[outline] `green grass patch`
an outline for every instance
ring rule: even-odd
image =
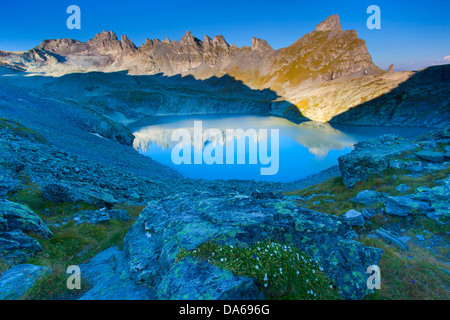
[[[234,275],[255,278],[257,283],[265,293],[267,298],[272,299],[315,300],[332,300],[341,299],[337,289],[329,279],[308,255],[291,246],[273,242],[258,243],[250,247],[222,246],[211,242],[200,245],[196,250],[191,251],[181,250],[177,258],[181,259],[190,255],[196,258],[204,260],[222,269],[230,270]]]
[[[384,253],[378,265],[381,270],[381,289],[366,297],[367,300],[450,300],[450,277],[444,270],[446,267],[425,249],[415,246],[410,246],[410,251],[404,252],[386,244],[381,239],[376,239],[362,238],[362,244],[383,249]]]
[[[9,200],[28,206],[49,226],[53,233],[53,237],[48,240],[35,235],[31,235],[38,239],[43,248],[42,252],[38,253],[33,257],[28,259],[27,263],[48,267],[53,271],[38,281],[22,299],[56,299],[72,297],[83,292],[89,288],[87,281],[83,280],[83,290],[68,290],[66,284],[68,276],[66,272],[68,266],[81,264],[86,262],[102,251],[114,246],[122,247],[124,237],[145,206],[136,206],[125,204],[116,204],[113,209],[121,209],[126,210],[132,219],[128,222],[118,221],[112,221],[97,225],[83,224],[76,225],[71,219],[75,213],[84,210],[98,210],[96,206],[82,202],[74,203],[58,203],[46,200],[41,195],[41,191],[39,186],[29,181],[27,177],[22,177],[24,184],[22,190],[10,196]],[[0,263],[0,273],[3,268]]]
[[[23,126],[19,123],[18,122],[2,118],[0,118],[0,129],[5,129],[13,131],[16,135],[21,136],[19,137],[30,139],[41,143],[45,143],[45,140],[41,135],[34,131],[28,128]]]
[[[450,166],[448,169],[426,173],[425,171],[421,177],[410,177],[403,171],[390,168],[386,170],[381,174],[370,177],[368,180],[357,183],[353,189],[347,189],[343,182],[341,177],[333,178],[325,182],[302,190],[286,193],[289,195],[298,195],[304,198],[314,196],[310,200],[297,202],[299,206],[334,215],[341,216],[351,209],[362,210],[365,206],[349,200],[354,197],[360,192],[366,190],[371,190],[383,193],[387,193],[393,196],[405,195],[395,189],[403,183],[411,188],[409,194],[414,193],[415,189],[419,187],[435,187],[435,181],[447,178],[450,174]],[[365,208],[382,208],[381,204]]]

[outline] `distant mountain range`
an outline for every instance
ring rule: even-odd
[[[343,30],[338,15],[333,15],[317,25],[316,29],[302,37],[289,47],[275,50],[264,40],[253,38],[250,47],[240,47],[228,44],[223,36],[219,35],[212,38],[205,36],[203,41],[196,38],[189,31],[178,41],[147,39],[143,46],[137,47],[125,34],[119,39],[115,33],[103,31],[87,42],[68,39],[45,40],[39,46],[25,52],[10,52],[0,51],[0,65],[26,72],[57,76],[73,73],[126,71],[131,75],[148,75],[163,74],[167,76],[182,75],[191,75],[199,80],[227,75],[241,82],[252,89],[270,89],[276,92],[282,100],[286,100],[304,116],[312,120],[326,122],[354,107],[363,104],[391,91],[412,76],[414,72],[394,72],[393,67],[384,72],[374,64],[364,41],[360,39],[354,30]],[[293,110],[284,110],[287,114]]]

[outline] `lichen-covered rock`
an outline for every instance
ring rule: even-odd
[[[119,251],[117,247],[113,247],[102,252],[95,257],[88,263],[80,266],[82,278],[81,286],[83,287],[83,278],[86,278],[93,287],[82,296],[79,300],[152,300],[156,299],[156,292],[154,289],[138,285],[131,279],[129,275],[128,263],[124,251]]]
[[[445,161],[445,154],[442,152],[438,152],[427,150],[424,150],[416,152],[416,156],[423,160],[429,161],[432,162],[441,163]]]
[[[41,266],[37,266],[29,264],[23,264],[21,265],[17,265],[7,270],[0,278],[0,300],[17,300],[23,295],[33,286],[36,281],[44,276],[51,271],[49,268]]]
[[[351,201],[363,204],[364,205],[369,206],[382,201],[383,197],[384,196],[380,193],[372,190],[366,190],[359,192],[356,197],[352,198]]]
[[[163,278],[158,287],[158,298],[164,300],[259,300],[265,297],[260,291],[253,279],[235,276],[231,271],[224,270],[203,261],[197,261],[191,258],[186,258],[174,264],[167,274]]]
[[[362,213],[355,210],[349,210],[348,212],[344,214],[344,218],[352,225],[357,226],[361,226],[365,224],[365,221],[363,216]]]
[[[124,249],[129,259],[129,269],[131,277],[139,284],[150,287],[159,287],[158,296],[167,299],[172,298],[171,293],[176,293],[176,297],[181,298],[187,293],[179,289],[184,278],[176,276],[172,273],[179,269],[189,274],[198,267],[189,263],[179,264],[177,257],[180,250],[193,250],[203,243],[213,241],[220,245],[250,246],[260,241],[271,240],[290,244],[307,253],[322,267],[324,271],[339,288],[342,295],[348,299],[361,299],[367,292],[365,271],[369,265],[377,264],[381,256],[381,250],[365,247],[360,243],[347,239],[346,235],[350,229],[350,224],[344,219],[297,207],[293,202],[276,199],[267,199],[261,201],[252,196],[239,196],[233,195],[216,197],[211,195],[179,194],[163,200],[150,202],[126,236],[124,242]],[[208,297],[221,297],[220,289],[227,284],[214,282],[213,288],[218,292],[208,291]],[[200,296],[204,293],[201,288],[192,288],[192,293]],[[219,281],[211,275],[202,277]],[[202,283],[206,288],[210,283]],[[167,291],[167,285],[172,291]]]
[[[130,221],[130,217],[125,210],[108,210],[103,209],[99,210],[90,210],[80,211],[76,213],[72,219],[77,225],[82,223],[95,224],[99,224],[111,221],[111,220],[120,221]]]
[[[355,145],[355,149],[350,153],[339,158],[339,165],[344,183],[348,188],[352,188],[356,183],[365,180],[374,175],[380,174],[389,167],[389,162],[406,151],[411,151],[419,147],[418,145],[408,140],[402,138],[396,135],[385,135],[380,137],[361,142]]]
[[[10,170],[0,165],[0,198],[6,197],[6,196],[9,192],[13,192],[19,190],[21,185],[21,183],[19,179],[18,180],[12,170]]]
[[[10,265],[20,264],[25,262],[27,258],[32,256],[38,252],[42,251],[42,247],[36,239],[29,236],[19,230],[12,230],[14,231],[4,232],[0,233],[0,257],[2,260]]]
[[[52,182],[45,185],[42,189],[42,197],[48,200],[56,202],[77,202],[81,201],[100,206],[110,207],[118,201],[106,190],[88,185],[76,183],[69,184],[65,183],[56,183]]]
[[[49,238],[53,235],[51,231],[42,220],[31,210],[27,207],[23,205],[19,204],[6,200],[0,200],[0,225],[3,225],[3,227],[0,226],[0,232],[2,229],[7,230],[12,230],[16,229],[21,230],[25,232],[32,232],[37,234],[45,238]]]
[[[432,188],[424,187],[417,188],[414,194],[404,196],[392,197],[385,197],[385,212],[388,214],[400,216],[406,216],[416,214],[425,215],[442,223],[441,219],[448,219],[450,216],[450,205],[449,201],[450,197],[450,177],[436,183],[439,184]]]
[[[424,215],[428,212],[432,211],[431,205],[428,202],[416,200],[413,195],[409,195],[405,196],[400,196],[394,197],[390,196],[385,198],[385,211],[387,214],[399,216],[406,216],[414,214],[420,214]]]

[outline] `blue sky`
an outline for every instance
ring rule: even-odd
[[[44,39],[71,38],[86,41],[102,30],[112,30],[119,35],[125,34],[138,46],[145,42],[145,38],[180,39],[188,29],[198,38],[203,39],[204,34],[211,36],[222,34],[230,44],[250,45],[252,35],[264,39],[275,49],[288,46],[303,35],[313,30],[316,24],[324,20],[328,16],[336,13],[340,15],[343,28],[356,30],[361,38],[367,41],[367,45],[375,63],[382,68],[387,68],[389,64],[394,63],[397,70],[407,70],[418,69],[429,65],[450,63],[450,1],[427,0],[393,1],[378,0],[338,1],[317,0],[313,1],[289,0],[268,1],[264,0],[191,1],[132,1],[102,0],[14,1],[8,0],[0,5],[0,50],[26,50],[36,46]],[[368,5],[376,4],[381,8],[382,30],[369,30],[366,26],[366,21],[369,16],[366,12]],[[69,16],[66,12],[67,7],[74,4],[81,8],[81,30],[68,30],[65,22]]]

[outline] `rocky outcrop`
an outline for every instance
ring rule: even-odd
[[[387,135],[361,142],[355,145],[355,149],[350,153],[339,158],[339,165],[344,183],[348,188],[352,188],[356,183],[363,181],[374,175],[382,174],[385,169],[390,168],[402,170],[406,170],[412,173],[419,173],[423,171],[429,171],[442,170],[448,167],[450,159],[445,153],[436,151],[439,147],[445,150],[450,141],[450,126],[445,128],[436,130],[420,137],[415,141],[408,140],[395,135]],[[367,191],[353,199],[357,202],[363,203],[378,198],[373,192]]]
[[[13,265],[25,262],[27,258],[32,256],[36,253],[42,251],[42,247],[37,240],[27,235],[31,233],[41,236],[45,238],[50,238],[53,234],[43,221],[32,211],[28,208],[22,205],[5,200],[0,200],[0,258],[9,265]]]
[[[6,271],[3,275],[0,275],[0,300],[17,300],[23,296],[34,284],[37,280],[41,278],[50,272],[50,269],[46,267],[32,265],[30,264],[23,264],[12,267]]]
[[[88,203],[96,205],[100,207],[110,207],[118,201],[106,190],[97,188],[84,184],[78,184],[56,183],[51,182],[45,185],[42,189],[42,197],[47,200],[59,203],[72,202],[78,202],[82,201]]]
[[[250,246],[266,239],[290,244],[309,254],[332,280],[346,299],[358,299],[367,294],[365,272],[368,266],[377,263],[381,254],[380,250],[363,246],[359,243],[345,238],[351,225],[343,219],[297,207],[293,202],[277,199],[271,196],[262,200],[252,195],[214,195],[217,191],[194,194],[178,194],[166,199],[150,202],[126,236],[124,242],[124,252],[105,252],[93,260],[94,265],[110,268],[110,264],[97,264],[96,260],[108,257],[123,266],[122,258],[128,261],[128,269],[118,268],[118,272],[131,277],[140,289],[155,288],[155,292],[147,293],[149,299],[258,299],[264,297],[260,287],[252,280],[236,276],[230,272],[191,257],[179,259],[178,255],[181,250],[194,250],[204,243],[211,241],[221,245]],[[102,298],[103,294],[113,294],[112,292],[104,293],[106,286],[97,282],[101,272],[92,272],[89,278],[93,277],[94,291],[87,294],[90,299]],[[108,271],[106,278],[113,278]],[[97,286],[105,289],[95,289]]]
[[[351,188],[358,182],[365,180],[374,175],[380,174],[389,167],[389,161],[400,156],[403,152],[416,150],[419,146],[419,145],[395,135],[385,135],[380,137],[361,142],[355,145],[355,149],[350,153],[339,158],[339,164],[344,184],[349,188]]]
[[[93,224],[100,224],[112,221],[112,220],[117,221],[130,221],[130,217],[125,210],[108,210],[102,209],[95,211],[89,210],[81,211],[77,212],[71,220],[74,220],[76,225],[84,223]]]
[[[103,251],[86,264],[79,266],[84,277],[88,279],[92,288],[81,297],[80,300],[153,300],[157,297],[154,289],[138,285],[128,276],[128,261],[123,251],[120,251],[115,247]]]
[[[424,187],[417,188],[413,194],[402,196],[389,196],[384,199],[385,207],[385,211],[387,214],[399,216],[424,215],[439,222],[446,222],[450,217],[450,210],[448,204],[448,200],[450,197],[450,177],[438,182],[436,186],[432,188]]]
[[[0,231],[19,230],[26,232],[31,232],[41,236],[45,238],[49,238],[52,236],[52,232],[38,216],[26,206],[5,200],[0,200],[0,221],[4,221],[0,225]]]

